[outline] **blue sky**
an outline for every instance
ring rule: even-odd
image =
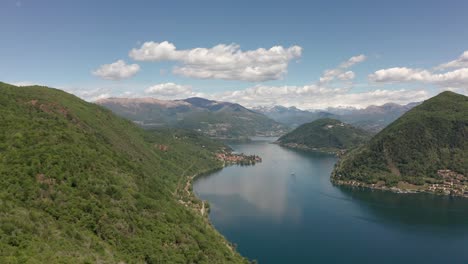
[[[462,55],[468,48],[468,1],[210,1],[141,1],[1,0],[0,5],[0,31],[2,35],[0,46],[0,81],[20,84],[35,83],[58,87],[90,100],[108,96],[151,96],[166,99],[179,98],[196,95],[222,100],[236,101],[249,106],[275,104],[296,105],[302,108],[323,108],[329,106],[354,106],[359,107],[391,101],[403,103],[424,99],[446,89],[466,94],[468,85],[468,54]],[[148,50],[159,52],[164,41],[175,47],[176,52],[150,57],[131,58],[128,53],[133,49],[144,51],[142,45],[148,41],[154,44]],[[267,51],[274,46],[281,46],[280,59],[258,51],[260,47]],[[109,73],[103,65],[115,63],[122,59],[124,63]],[[348,67],[339,67],[345,62],[360,55],[364,58]],[[196,47],[205,49],[207,56],[191,54]],[[226,50],[215,53],[211,48],[221,43]],[[325,70],[330,70],[331,81],[319,81],[326,75]],[[300,48],[300,52],[292,51],[288,54],[287,49],[296,46]],[[258,69],[253,73],[245,75],[247,69]],[[437,67],[447,62],[454,62],[446,67]],[[219,63],[223,59],[227,59],[227,64]]]

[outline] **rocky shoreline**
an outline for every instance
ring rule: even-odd
[[[384,182],[382,181],[372,184],[362,182],[354,180],[345,180],[339,179],[339,176],[332,174],[331,181],[334,185],[344,185],[359,188],[363,188],[386,191],[390,191],[396,193],[406,194],[411,193],[428,193],[430,194],[468,198],[468,179],[464,175],[448,170],[439,170],[437,173],[442,179],[440,183],[417,185],[412,184],[402,181],[397,184],[397,186],[386,186]]]

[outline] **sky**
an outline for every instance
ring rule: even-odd
[[[468,1],[332,1],[189,1],[47,0],[0,0],[0,81],[20,85],[38,84],[62,89],[89,101],[110,97],[152,97],[162,99],[178,99],[196,96],[217,100],[236,102],[249,107],[278,105],[293,106],[303,109],[323,109],[329,107],[363,107],[393,102],[402,104],[424,100],[445,90],[449,90],[468,95]]]

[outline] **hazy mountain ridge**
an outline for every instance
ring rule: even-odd
[[[379,106],[373,105],[361,109],[352,107],[334,108],[331,107],[324,110],[302,110],[295,107],[273,106],[266,107],[266,106],[251,108],[254,110],[266,115],[274,120],[292,127],[296,127],[302,124],[310,122],[322,118],[330,118],[337,119],[372,132],[378,132],[391,122],[395,120],[407,111],[420,104],[421,103],[410,103],[405,105],[401,105],[393,103],[388,103]]]
[[[109,109],[119,115],[146,127],[151,127],[166,126],[193,129],[201,132],[210,136],[221,138],[239,138],[258,135],[278,135],[287,131],[287,127],[275,121],[260,113],[253,111],[235,103],[215,101],[197,97],[193,97],[182,100],[165,100],[132,98],[110,98],[95,102]]]

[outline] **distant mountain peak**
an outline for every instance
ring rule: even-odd
[[[264,115],[246,108],[239,104],[234,103],[211,100],[199,97],[193,97],[181,100],[160,100],[152,98],[113,98],[100,100],[95,102],[106,107],[119,115],[131,120],[145,127],[156,127],[171,126],[181,128],[193,129],[214,137],[241,137],[257,135],[277,135],[283,132],[287,128],[283,125],[278,123]]]
[[[171,100],[163,100],[150,97],[138,98],[124,98],[110,97],[112,98],[100,99],[95,101],[96,104],[104,105],[111,104],[119,104],[123,106],[133,106],[141,104],[152,104],[170,108],[171,107],[176,107],[184,105],[188,105],[190,104],[183,101]]]
[[[179,101],[182,101],[187,102],[193,105],[198,106],[204,107],[210,105],[211,105],[219,102],[212,100],[210,100],[205,98],[197,97],[192,97],[185,99]]]

